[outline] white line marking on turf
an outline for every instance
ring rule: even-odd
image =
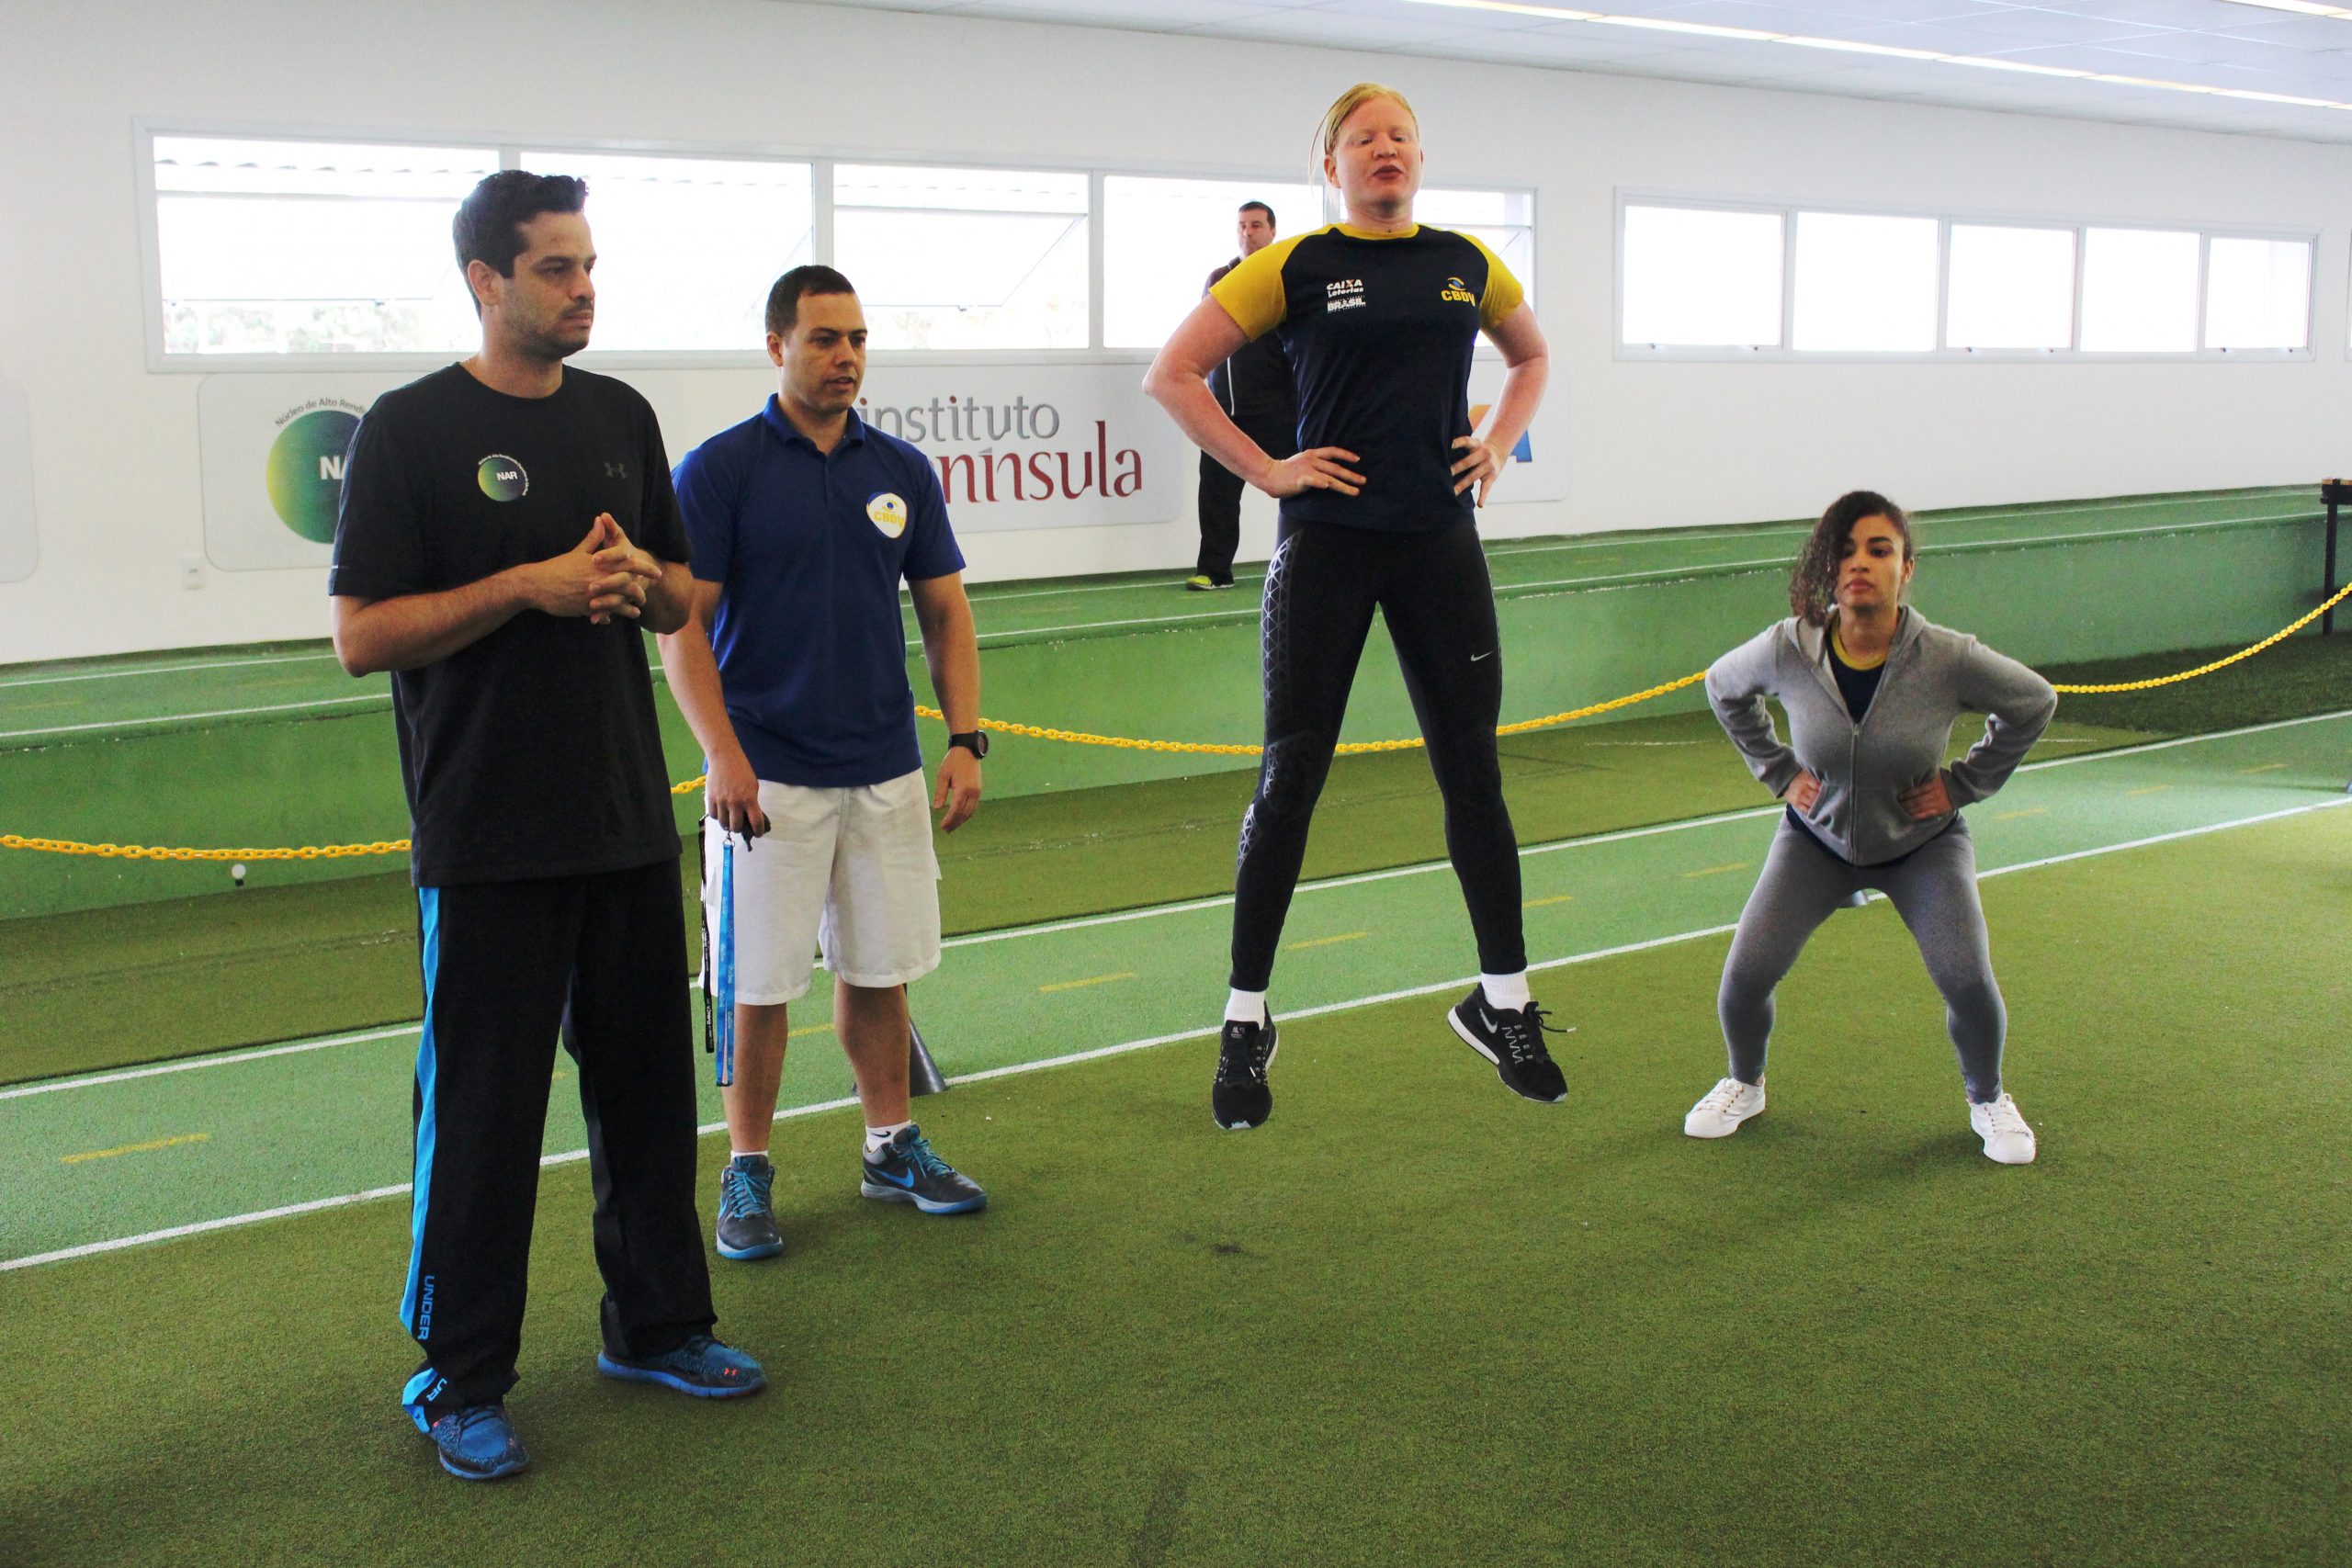
[[[1530,555],[1577,549],[1656,544],[1803,536],[1811,533],[1812,525],[1758,527],[1750,524],[1701,525],[1664,533],[1654,528],[1608,531],[1566,541],[1552,541],[1511,547],[1508,543],[1489,550],[1489,557]],[[2081,515],[2094,513],[2213,505],[2218,498],[2205,496],[2174,500],[2137,500],[2012,509],[1997,507],[1959,508],[1917,513],[1918,520],[1928,525],[1973,524],[2040,517]],[[2291,488],[2229,498],[2246,502],[2290,499],[2300,493]],[[2135,530],[2114,530],[2117,536],[2127,536]]]
[[[410,1192],[409,1183],[311,1201],[0,1261],[0,1272],[106,1253],[155,1242],[339,1207]],[[1979,873],[1980,879],[2103,856],[2352,805],[2352,795],[2017,863]],[[949,1085],[967,1084],[1097,1060],[1166,1044],[1216,1036],[1222,1025],[1213,1025],[948,1077]],[[1729,933],[1737,928],[1736,921],[1611,946],[1530,964],[1530,972],[1583,964]],[[1465,987],[1477,982],[1477,976],[1465,976],[1284,1012],[1285,1020],[1306,1020]],[[780,1110],[773,1120],[781,1121],[855,1106],[852,1097]],[[585,1160],[586,1149],[541,1156],[542,1168]],[[710,1137],[727,1130],[724,1121],[699,1125],[697,1134]]]
[[[337,656],[329,651],[257,657],[249,659],[186,663],[19,678],[0,681],[1,689],[189,671],[332,660]]]
[[[389,692],[347,697],[319,699],[302,702],[123,719],[112,719],[0,732],[0,740],[143,727],[365,704],[390,706],[391,700]]]
[[[306,1053],[348,1044],[415,1034],[421,1031],[421,1021],[254,1050],[193,1057],[86,1077],[66,1078],[0,1089],[0,1101]]]
[[[2072,533],[1964,540],[1923,546],[1922,555],[1966,554],[2085,540],[2120,540],[2206,529],[2314,519],[2316,513],[2296,513],[2154,525],[2139,528],[2079,531]],[[1685,580],[1694,576],[1787,568],[1788,557],[1784,556],[1729,561],[1700,561],[1672,567],[1613,572],[1522,583],[1497,583],[1498,592],[1512,596],[1532,591],[1600,585],[1631,586]],[[1171,626],[1198,620],[1254,615],[1257,612],[1240,604],[1228,611],[1114,620],[981,633],[981,645],[991,646],[990,637],[1033,639],[1081,631],[1135,626]],[[922,648],[919,639],[906,642],[909,652]]]

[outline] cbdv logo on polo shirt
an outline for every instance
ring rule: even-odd
[[[337,400],[322,399],[302,404],[280,416],[279,428],[266,458],[265,483],[273,511],[287,528],[306,540],[322,544],[333,542],[343,482],[346,451],[364,409]]]
[[[491,500],[504,502],[520,499],[527,493],[529,480],[526,472],[518,461],[504,454],[492,454],[481,459],[477,466],[478,483],[482,493]]]
[[[908,523],[908,510],[905,501],[897,493],[885,491],[875,494],[866,504],[866,514],[876,528],[886,536],[894,539],[902,534]]]

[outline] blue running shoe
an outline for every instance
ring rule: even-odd
[[[424,1410],[411,1406],[408,1413],[436,1446],[442,1466],[452,1475],[469,1481],[492,1481],[515,1473],[529,1466],[531,1456],[511,1427],[502,1404],[493,1402],[454,1410],[429,1423]]]
[[[641,1358],[620,1359],[600,1351],[596,1365],[603,1375],[618,1380],[655,1382],[697,1398],[740,1397],[758,1392],[767,1384],[763,1371],[757,1360],[706,1334],[699,1334],[672,1351]]]
[[[778,1256],[784,1249],[784,1241],[775,1221],[771,1197],[774,1169],[769,1160],[761,1155],[735,1156],[721,1174],[718,1215],[715,1230],[715,1247],[722,1258],[732,1260],[756,1260]]]
[[[915,1125],[910,1123],[896,1132],[887,1145],[864,1156],[861,1194],[868,1199],[913,1203],[924,1214],[968,1213],[984,1208],[988,1201],[986,1191],[938,1157]]]

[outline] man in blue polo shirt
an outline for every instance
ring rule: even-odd
[[[952,832],[974,813],[981,789],[978,642],[937,474],[917,447],[870,427],[854,412],[865,370],[866,325],[851,283],[832,268],[809,265],[784,274],[767,301],[767,347],[779,384],[759,413],[689,451],[674,472],[695,578],[687,625],[661,639],[671,688],[707,755],[706,900],[732,885],[737,1052],[734,1081],[721,1091],[734,1156],[722,1175],[717,1249],[734,1260],[773,1257],[784,1247],[770,1202],[769,1142],[788,1031],[787,1004],[805,995],[819,946],[834,980],[833,1026],[853,1066],[867,1127],[860,1191],[935,1214],[979,1210],[987,1194],[939,1158],[909,1117],[907,984],[940,963],[938,877],[906,664],[898,584],[908,582],[934,690],[951,732],[929,803]]]

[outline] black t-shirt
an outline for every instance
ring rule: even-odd
[[[1484,244],[1469,235],[1423,226],[1395,235],[1371,234],[1334,225],[1268,244],[1212,285],[1211,292],[1250,338],[1278,334],[1293,371],[1299,408],[1297,437],[1301,449],[1332,446],[1352,452],[1366,482],[1356,497],[1317,488],[1281,501],[1283,524],[1323,523],[1401,532],[1440,532],[1475,520],[1475,490],[1454,493],[1455,439],[1474,434],[1466,387],[1477,338],[1513,313],[1524,299],[1521,285]]]
[[[394,712],[413,829],[413,871],[420,886],[621,871],[674,857],[679,849],[642,632],[626,618],[602,626],[528,610],[442,661],[393,674]],[[633,543],[662,561],[685,562],[689,552],[655,415],[642,395],[619,381],[568,367],[555,394],[536,400],[499,393],[456,364],[379,398],[356,432],[348,457],[328,592],[373,600],[449,590],[576,548],[600,513],[609,512]]]
[[[1280,423],[1295,441],[1297,420],[1296,398],[1291,368],[1278,333],[1269,333],[1249,342],[1213,369],[1207,380],[1212,391],[1230,418],[1257,424]],[[1240,264],[1238,258],[1214,270],[1208,276],[1204,293]]]

